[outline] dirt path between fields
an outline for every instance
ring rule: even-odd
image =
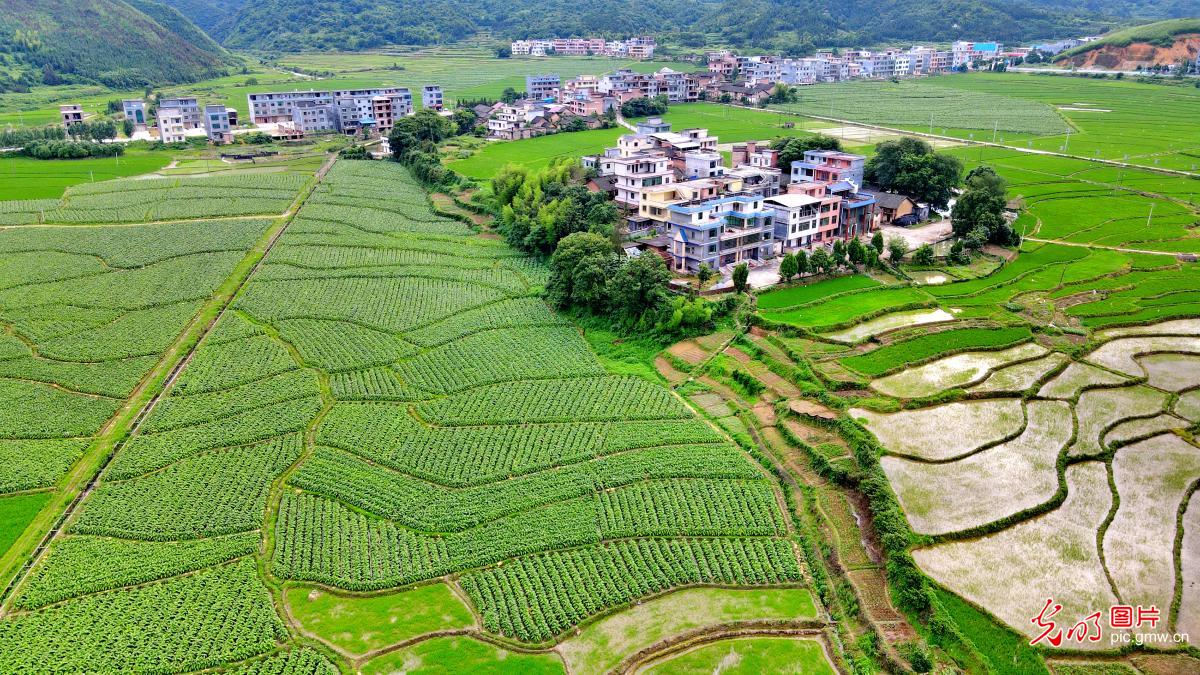
[[[0,577],[9,580],[0,598],[0,617],[9,612],[12,598],[32,567],[44,556],[53,540],[64,531],[81,503],[95,487],[109,462],[140,427],[191,360],[200,345],[248,282],[261,267],[272,249],[289,226],[300,206],[310,197],[337,157],[331,156],[315,175],[315,180],[298,194],[288,212],[289,216],[264,232],[265,242],[254,246],[213,296],[183,330],[157,364],[130,395],[127,401],[96,435],[95,440],[57,488],[55,496],[30,524],[0,560]],[[254,263],[245,269],[251,259]]]

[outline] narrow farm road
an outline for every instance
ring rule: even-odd
[[[1121,252],[1146,254],[1157,255],[1177,255],[1177,253],[1131,248],[1127,247],[1109,246],[1104,245],[1080,242],[1073,242],[1061,240],[1032,237],[1023,237],[1024,240],[1029,241],[1085,248],[1111,250]]]
[[[199,345],[248,281],[260,268],[267,255],[293,220],[294,215],[313,192],[337,157],[331,155],[315,176],[314,180],[299,193],[285,216],[272,224],[179,335],[152,370],[144,377],[123,405],[98,433],[88,448],[56,488],[51,499],[0,559],[0,579],[5,585],[0,597],[0,617],[8,612],[15,591],[35,563],[44,556],[50,544],[63,530],[78,506],[96,484],[98,478],[114,455],[137,430],[191,359]]]

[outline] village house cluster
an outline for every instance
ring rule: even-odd
[[[395,121],[414,112],[413,94],[405,86],[366,89],[323,91],[300,91],[253,93],[247,95],[250,128],[246,126],[242,131],[259,130],[277,139],[296,139],[312,133],[331,132],[350,134],[378,134],[391,129]],[[134,123],[135,137],[139,134],[148,139],[155,137],[147,130],[152,116],[157,126],[157,139],[164,143],[184,142],[191,137],[204,137],[217,145],[231,143],[240,124],[237,109],[220,104],[201,105],[196,97],[159,98],[152,115],[145,99],[126,99],[121,102],[123,117]],[[444,109],[443,91],[439,85],[425,85],[421,92],[422,107],[440,111]],[[84,120],[83,108],[78,104],[60,105],[61,122],[67,127]]]
[[[519,40],[513,41],[510,46],[511,54],[515,56],[544,56],[553,55],[576,56],[601,56],[644,60],[653,58],[656,46],[655,38],[651,36],[636,36],[626,40],[610,41],[603,38],[562,38]]]
[[[619,137],[618,144],[599,155],[583,157],[584,166],[596,171],[589,187],[609,193],[625,213],[626,228],[637,237],[629,253],[652,249],[668,259],[675,273],[694,273],[703,265],[726,272],[738,262],[756,266],[785,252],[831,246],[836,241],[868,236],[882,224],[915,222],[928,217],[928,209],[901,195],[866,189],[863,184],[866,157],[839,151],[811,150],[787,167],[779,166],[779,151],[753,142],[732,145],[731,167],[726,167],[715,137],[702,127],[672,131],[670,124],[656,117],[637,123],[635,132]]]

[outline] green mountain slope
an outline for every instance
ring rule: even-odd
[[[38,80],[97,83],[119,88],[125,88],[193,81],[222,73],[230,64],[230,57],[222,48],[175,9],[151,0],[0,0],[0,52],[4,52],[10,69],[35,73]]]
[[[618,35],[681,32],[710,34],[710,42],[788,50],[803,46],[847,46],[922,40],[991,39],[1006,41],[1069,36],[1112,29],[1121,17],[1167,18],[1197,12],[1197,0],[833,0],[615,0],[592,4],[563,0],[429,0],[419,3],[399,0],[179,0],[167,0],[228,47],[286,52],[313,49],[353,50],[391,44],[429,44],[454,41],[484,30],[505,38],[595,34]]]

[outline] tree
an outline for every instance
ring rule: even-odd
[[[511,58],[512,54],[511,47],[509,46],[501,46],[496,49],[496,56],[500,59],[504,59]]]
[[[724,91],[719,98],[719,102],[723,104],[728,104],[732,102],[732,97],[730,93]]]
[[[925,266],[933,265],[935,256],[934,250],[930,244],[926,243],[916,249],[913,255],[913,261],[916,265]]]
[[[885,247],[883,231],[878,231],[872,236],[871,245],[876,251],[879,256],[884,252]]]
[[[852,239],[847,247],[847,254],[850,262],[856,265],[863,263],[865,259],[865,253],[866,249],[858,237]]]
[[[811,269],[814,273],[828,273],[832,271],[833,267],[833,259],[825,248],[819,247],[814,250],[809,261]]]
[[[777,83],[767,98],[767,102],[773,104],[782,104],[793,103],[798,100],[798,93],[795,88],[781,82]]]
[[[122,130],[124,134],[127,138],[131,137],[135,129],[135,124],[131,119],[126,119],[122,121]]]
[[[802,159],[805,152],[811,150],[842,150],[840,139],[821,134],[816,134],[805,137],[780,137],[771,142],[771,147],[779,152],[779,167],[790,167],[791,162]]]
[[[800,250],[795,253],[796,265],[796,271],[798,276],[801,276],[810,272],[810,262],[807,254],[804,250]]]
[[[522,98],[523,97],[521,92],[517,92],[513,87],[507,87],[502,91],[501,100],[506,103],[512,103]]]
[[[389,135],[389,144],[394,158],[399,161],[403,160],[405,154],[424,144],[432,145],[453,135],[456,128],[454,123],[430,109],[422,109],[413,115],[404,117],[397,121]]]
[[[981,250],[988,241],[988,233],[982,226],[969,232],[964,239],[966,248],[975,251]]]
[[[880,268],[881,264],[879,252],[874,247],[866,247],[864,255],[864,264],[869,269]]]
[[[839,269],[847,265],[847,248],[845,242],[840,239],[835,241],[832,250],[832,256],[835,268]]]
[[[977,230],[982,231],[985,241],[1005,245],[1019,245],[1020,238],[1008,223],[1004,216],[1004,209],[1006,205],[1006,182],[988,166],[981,166],[972,170],[966,178],[964,191],[957,200],[952,212],[952,227],[955,234],[960,237],[965,237]]]
[[[560,308],[575,306],[587,308],[593,311],[602,311],[607,300],[607,287],[608,277],[615,265],[615,256],[611,242],[606,238],[593,233],[579,232],[567,236],[560,242],[551,259],[550,266],[550,276],[546,287],[547,295],[552,304]]]
[[[952,263],[959,264],[967,264],[970,260],[970,256],[965,250],[964,240],[958,238],[952,245],[949,252],[948,258]]]
[[[780,263],[779,272],[781,279],[785,282],[787,282],[798,273],[796,257],[793,253],[786,253],[783,257]]]
[[[460,135],[471,133],[476,125],[476,116],[472,111],[462,108],[457,108],[453,113],[451,120],[456,127],[457,134]]]
[[[713,277],[714,273],[710,266],[706,263],[701,263],[697,271],[697,284],[698,290],[702,289]]]
[[[625,102],[621,106],[621,115],[625,117],[641,117],[666,114],[668,107],[668,98],[664,95],[660,95],[652,98],[646,97],[635,98]]]
[[[945,208],[961,180],[962,162],[956,157],[935,153],[930,145],[922,140],[910,137],[903,137],[896,140],[883,142],[877,146],[876,153],[865,165],[864,178],[886,190],[905,194],[920,202],[927,202],[936,208]]]
[[[908,246],[904,239],[896,237],[890,239],[887,243],[891,264],[895,267],[899,266],[903,258],[908,253]]]
[[[609,292],[608,306],[616,317],[628,320],[637,320],[666,302],[668,294],[667,287],[671,274],[660,256],[651,252],[626,260],[617,270],[608,284]]]
[[[58,75],[53,67],[50,63],[44,63],[42,71],[42,83],[49,86],[57,85],[62,83],[62,79]]]
[[[737,264],[734,268],[732,274],[732,279],[736,293],[745,293],[749,288],[748,276],[749,272],[747,264],[743,262]]]

